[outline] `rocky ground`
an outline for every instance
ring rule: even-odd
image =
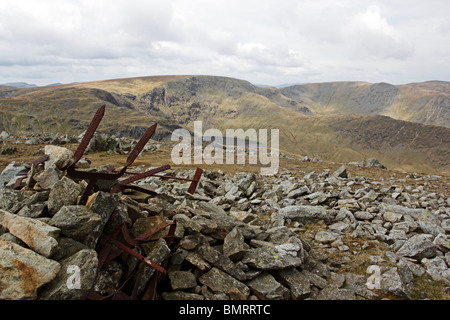
[[[450,299],[450,200],[448,195],[449,177],[411,173],[400,175],[385,170],[372,159],[366,164],[377,167],[371,177],[351,174],[351,169],[364,163],[347,164],[330,170],[326,164],[319,170],[305,171],[282,168],[276,176],[268,177],[252,172],[225,172],[221,170],[205,170],[194,196],[186,192],[191,183],[152,177],[140,181],[138,185],[158,192],[158,197],[139,192],[111,194],[106,187],[98,186],[86,205],[76,205],[86,186],[86,181],[76,181],[67,176],[64,169],[73,157],[73,152],[65,147],[47,145],[42,152],[51,156],[45,163],[32,167],[19,190],[13,190],[12,186],[24,164],[16,161],[10,162],[0,176],[0,299],[85,299],[114,298],[206,300],[309,299],[317,300],[396,299]],[[122,225],[133,239],[167,221],[177,223],[174,238],[170,243],[168,226],[141,242],[131,245],[121,235],[117,239],[147,259],[165,268],[165,275],[125,251],[112,257],[104,264],[104,251],[110,235]],[[194,170],[174,170],[169,174],[188,178],[193,176]],[[81,170],[89,170],[89,161],[80,161]],[[306,157],[295,161],[310,162]]]

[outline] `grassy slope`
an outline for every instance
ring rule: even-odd
[[[433,81],[422,83],[417,83],[395,86],[384,83],[372,84],[364,82],[339,82],[298,85],[279,89],[283,94],[297,102],[307,106],[316,113],[325,114],[333,114],[386,115],[398,120],[409,121],[426,124],[450,127],[450,84],[446,82]]]
[[[377,101],[379,92],[399,90],[394,100],[392,94],[381,98],[382,101],[394,101],[392,112],[405,116],[408,103],[400,104],[399,96],[404,95],[415,101],[423,95],[424,99],[435,94],[446,94],[447,87],[441,83],[437,84],[410,85],[396,89],[386,84],[373,85],[362,82],[327,83],[295,86],[279,90],[274,88],[258,88],[245,81],[221,77],[199,76],[160,76],[110,80],[48,87],[13,90],[7,87],[0,88],[0,95],[9,96],[0,100],[0,128],[11,132],[30,131],[72,133],[78,134],[86,128],[97,108],[103,104],[107,105],[106,114],[98,130],[118,134],[127,134],[136,127],[141,128],[135,131],[136,136],[155,120],[159,126],[157,132],[160,137],[169,135],[177,126],[192,129],[194,120],[204,120],[203,131],[210,127],[218,128],[224,133],[226,128],[280,129],[280,149],[284,152],[300,156],[317,157],[324,160],[337,162],[360,161],[374,156],[390,168],[435,173],[449,173],[448,155],[450,129],[407,123],[384,117],[371,117],[350,115],[358,111],[370,114],[370,110],[357,109],[363,103],[363,109],[374,106]],[[306,115],[298,111],[303,105],[313,111],[314,115]]]

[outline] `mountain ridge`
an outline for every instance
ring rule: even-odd
[[[34,84],[30,84],[25,82],[10,82],[12,83],[8,83],[0,84],[0,86],[7,86],[19,88],[29,88],[36,87],[38,86]]]
[[[221,130],[243,128],[265,129],[280,128],[280,149],[284,152],[308,156],[330,161],[359,161],[375,155],[390,168],[407,169],[436,173],[450,172],[448,161],[450,141],[450,83],[433,81],[396,86],[385,83],[352,82],[348,81],[313,84],[303,84],[280,88],[255,86],[248,81],[226,77],[190,75],[171,75],[128,78],[22,89],[0,86],[0,129],[11,133],[27,131],[69,133],[78,134],[85,130],[96,108],[103,104],[107,104],[107,111],[99,130],[110,134],[140,136],[151,122],[159,123],[155,139],[170,139],[171,132],[179,127],[192,130],[194,121],[204,121],[203,129],[214,128]]]

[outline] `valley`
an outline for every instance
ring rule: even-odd
[[[79,135],[86,129],[95,110],[105,103],[107,112],[98,131],[117,136],[140,137],[148,126],[155,122],[159,125],[154,139],[167,142],[175,129],[184,128],[192,131],[194,121],[202,121],[204,130],[215,128],[224,131],[228,129],[280,129],[280,152],[298,157],[306,156],[326,161],[346,162],[363,161],[374,156],[390,169],[422,172],[433,174],[449,174],[450,120],[450,86],[448,82],[434,81],[396,86],[385,83],[341,82],[295,85],[281,88],[255,86],[244,80],[223,77],[186,75],[182,76],[159,76],[109,80],[42,87],[20,88],[0,86],[0,130],[18,137],[30,133]]]

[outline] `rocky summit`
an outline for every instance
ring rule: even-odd
[[[205,170],[195,193],[187,193],[190,182],[149,177],[138,182],[139,186],[153,190],[157,195],[134,191],[112,194],[98,185],[85,206],[77,203],[86,186],[86,181],[71,179],[63,169],[73,155],[68,148],[47,146],[44,151],[50,155],[48,161],[32,167],[17,191],[12,187],[25,164],[11,163],[0,174],[0,296],[1,300],[110,299],[221,300],[365,300],[388,299],[450,299],[450,199],[448,195],[449,177],[411,173],[401,178],[393,174],[389,178],[356,176],[349,172],[350,164],[340,166],[337,170],[307,171],[282,169],[274,177],[245,172],[226,173],[221,170]],[[178,169],[169,174],[191,179],[195,171]],[[373,159],[368,164],[379,170],[386,170]],[[149,265],[148,261],[162,267],[162,272]],[[82,170],[90,170],[88,161],[84,161]],[[124,251],[112,238],[129,248]],[[169,231],[174,221],[177,226],[173,234]],[[129,249],[144,258],[139,260]]]

